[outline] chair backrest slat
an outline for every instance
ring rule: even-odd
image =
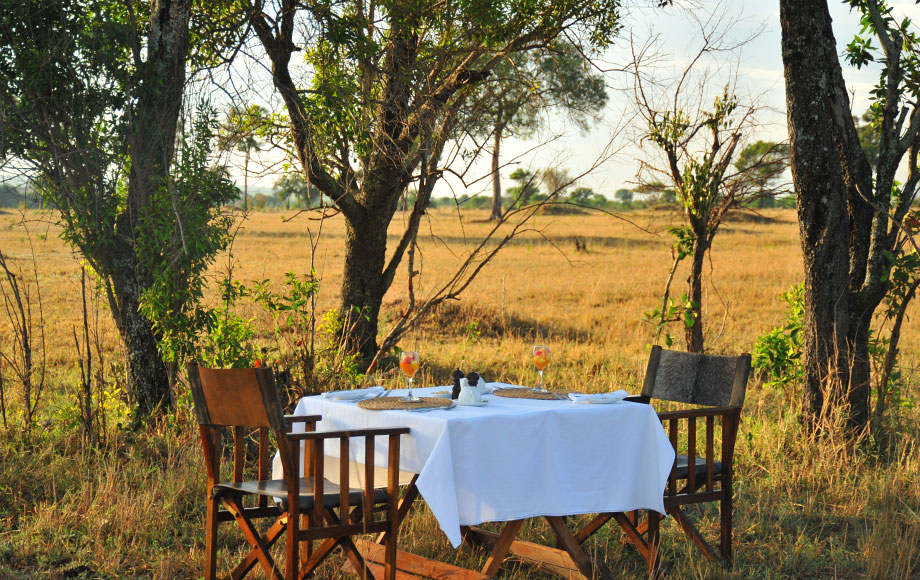
[[[364,514],[363,515],[364,521],[371,521],[372,517],[372,496],[375,485],[374,477],[375,473],[375,464],[374,459],[375,451],[374,438],[369,438],[365,446],[365,470],[364,474],[365,482],[365,497],[363,503]],[[397,436],[397,446],[399,441]]]
[[[316,521],[323,521],[324,493],[324,439],[315,439],[307,443],[312,448],[311,455],[313,463],[313,481],[314,487],[313,491],[314,499],[313,516]],[[347,457],[343,460],[347,461]]]
[[[696,461],[697,455],[696,444],[697,446],[696,434],[697,418],[690,418],[688,422],[687,440],[688,484],[689,489],[696,490]],[[711,460],[706,461],[711,463]]]
[[[735,357],[720,356],[664,350],[659,346],[654,346],[650,355],[642,395],[656,399],[700,405],[723,407],[736,407],[740,408],[743,404],[750,367],[750,354],[745,354]]]
[[[350,523],[349,515],[350,513],[350,485],[349,478],[350,472],[349,457],[349,437],[340,437],[339,462],[339,483],[341,514],[341,519],[343,523]]]
[[[714,458],[714,416],[706,416],[706,458]],[[713,491],[714,487],[714,465],[712,461],[707,461],[706,470],[706,491]]]

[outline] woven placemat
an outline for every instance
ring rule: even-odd
[[[536,399],[541,400],[562,400],[567,398],[567,392],[558,392],[554,391],[546,392],[539,392],[533,389],[527,388],[513,387],[494,390],[492,394],[503,397],[510,398]]]
[[[429,408],[450,407],[453,402],[453,400],[436,397],[421,397],[419,402],[409,402],[399,401],[400,397],[395,396],[391,397],[383,397],[359,401],[357,404],[358,407],[369,410],[414,410],[424,408]]]

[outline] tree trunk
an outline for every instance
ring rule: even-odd
[[[133,121],[128,141],[131,164],[126,209],[117,217],[117,230],[121,241],[109,256],[96,256],[97,260],[107,265],[118,307],[115,318],[127,351],[129,385],[139,416],[149,415],[168,399],[169,391],[168,378],[151,324],[138,310],[142,293],[152,282],[147,265],[140,264],[132,242],[146,235],[141,220],[153,192],[167,184],[174,155],[177,129],[185,83],[186,58],[188,54],[191,0],[178,0],[171,2],[154,1],[151,5],[151,22],[148,36],[147,57],[137,92],[137,101],[132,109]]]
[[[871,358],[869,350],[870,332],[872,313],[867,315],[857,315],[851,321],[847,342],[850,347],[849,362],[851,366],[846,393],[846,402],[849,407],[848,421],[850,427],[858,428],[868,425],[870,417],[871,370]]]
[[[140,267],[132,247],[126,243],[119,243],[120,247],[109,255],[103,264],[111,281],[115,299],[113,315],[125,348],[129,391],[137,415],[141,417],[150,415],[168,406],[170,388],[167,370],[158,349],[158,342],[150,321],[139,312],[140,298],[147,283],[139,278],[138,271]]]
[[[376,340],[378,327],[378,317],[383,297],[390,284],[385,283],[383,272],[386,266],[387,218],[371,211],[363,211],[358,215],[349,215],[346,219],[345,258],[341,296],[341,313],[345,326],[346,338],[350,346],[368,363],[372,360],[377,348]]]
[[[699,353],[704,353],[703,325],[701,312],[702,298],[702,276],[705,254],[708,249],[708,243],[705,237],[705,231],[695,233],[694,247],[692,255],[691,270],[688,279],[688,297],[692,304],[691,308],[694,320],[692,326],[685,326],[685,336],[688,352]]]
[[[244,211],[248,209],[248,167],[250,159],[250,152],[247,148],[245,152],[244,165],[244,188],[243,209]]]
[[[814,423],[826,410],[826,394],[838,401],[850,384],[850,347],[856,352],[867,352],[868,332],[851,330],[850,261],[850,217],[847,204],[848,189],[838,146],[841,139],[834,113],[849,109],[846,93],[835,89],[843,85],[829,13],[825,0],[781,0],[782,48],[786,85],[787,111],[791,148],[791,161],[805,271],[803,364],[804,370],[806,415]],[[856,371],[854,378],[867,376],[867,367]],[[858,367],[866,363],[856,356],[852,362]]]
[[[494,144],[492,154],[492,181],[493,191],[490,220],[500,220],[502,217],[502,196],[500,170],[500,147],[503,128],[500,124],[495,126],[494,137]]]

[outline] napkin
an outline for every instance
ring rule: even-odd
[[[385,389],[381,385],[367,388],[346,390],[333,391],[322,393],[322,397],[335,400],[354,400],[367,398],[367,397],[378,394]]]
[[[629,395],[625,390],[618,390],[616,391],[607,393],[591,394],[570,393],[568,396],[574,403],[589,403],[592,401],[601,401],[608,402],[620,401]]]

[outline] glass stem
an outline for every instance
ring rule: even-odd
[[[542,379],[543,371],[542,369],[538,369],[539,381],[538,390],[543,390]]]
[[[408,380],[408,393],[407,397],[412,399],[412,385],[414,377],[409,377]]]

